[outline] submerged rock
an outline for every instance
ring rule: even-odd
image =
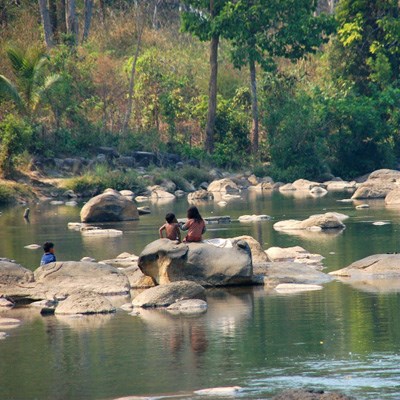
[[[256,215],[252,214],[254,215],[245,215],[241,216],[238,218],[239,222],[253,222],[266,221],[271,220],[271,217],[267,215]]]
[[[58,306],[56,307],[55,311],[55,315],[90,314],[111,313],[116,311],[115,307],[113,307],[110,301],[105,297],[96,293],[88,292],[80,292],[73,293],[65,300],[60,302]]]
[[[81,220],[83,222],[97,222],[118,221],[137,220],[139,216],[137,208],[134,202],[128,199],[117,191],[112,189],[108,189],[103,193],[94,197],[87,202],[83,207],[80,214]]]
[[[322,390],[316,390],[310,389],[312,390],[302,389],[291,389],[283,392],[273,397],[272,400],[357,400],[353,397],[350,397],[340,393],[330,392],[325,392]]]
[[[203,389],[195,391],[194,392],[195,394],[203,396],[234,396],[239,394],[242,390],[243,389],[239,386],[234,386],[230,387],[219,387]]]
[[[322,263],[321,263],[324,258],[321,254],[313,254],[309,252],[303,248],[299,246],[295,246],[293,247],[284,248],[276,247],[271,247],[265,251],[270,261],[277,262],[290,261],[309,265],[315,268],[322,269]]]
[[[154,307],[166,307],[178,301],[189,299],[196,299],[205,300],[205,289],[200,285],[194,282],[188,281],[179,281],[157,286],[146,290],[141,293],[133,299],[132,303],[134,307],[141,307],[145,308]]]
[[[175,314],[183,314],[187,315],[196,314],[201,314],[207,311],[208,306],[206,301],[198,299],[190,299],[188,300],[184,300],[178,301],[170,305],[167,309],[170,313]]]
[[[215,286],[250,283],[252,272],[251,251],[247,243],[239,240],[230,247],[218,247],[211,244],[203,243],[178,243],[165,239],[160,239],[151,243],[145,247],[140,256],[138,264],[140,268],[145,275],[151,276],[156,283],[161,284],[185,280],[193,281],[205,286]]]
[[[285,284],[280,284],[275,287],[275,291],[279,293],[293,293],[307,291],[311,291],[320,290],[324,288],[320,285],[306,284],[301,284],[283,283]]]

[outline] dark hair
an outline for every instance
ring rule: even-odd
[[[193,219],[197,221],[198,222],[202,221],[203,219],[200,214],[199,211],[196,206],[192,206],[188,208],[187,213],[187,218],[189,219]]]
[[[46,251],[46,253],[50,251],[50,249],[54,248],[54,244],[51,242],[45,242],[43,245],[43,249],[45,253]]]
[[[167,213],[165,217],[165,220],[169,223],[175,222],[173,221],[176,219],[175,214],[171,213]]]

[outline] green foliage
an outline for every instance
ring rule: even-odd
[[[66,188],[82,194],[91,195],[100,193],[106,189],[111,188],[117,190],[125,190],[123,189],[131,190],[137,193],[143,190],[145,186],[135,171],[128,171],[124,172],[120,171],[110,171],[106,166],[98,165],[93,171],[89,171],[81,176],[68,179],[65,183]]]
[[[32,135],[32,128],[27,122],[22,119],[10,114],[0,123],[0,170],[3,176],[8,176],[13,170],[15,160],[18,155],[24,151],[30,140]]]
[[[27,185],[20,184],[12,182],[7,181],[5,182],[0,182],[0,204],[12,203],[22,198],[26,200],[29,198],[34,199],[34,194]]]
[[[386,104],[382,103],[378,100],[365,96],[361,96],[351,93],[345,96],[325,99],[327,128],[327,136],[329,152],[328,161],[333,174],[347,178],[351,178],[384,167],[390,168],[394,166],[394,155],[393,151],[394,143],[393,137],[386,120],[385,113]]]
[[[326,166],[324,160],[324,145],[321,118],[311,97],[302,91],[295,91],[288,82],[284,80],[279,81],[273,80],[265,83],[269,88],[271,95],[266,99],[267,103],[266,107],[269,111],[266,118],[266,123],[269,134],[268,138],[269,142],[271,162],[271,173],[275,180],[291,181],[302,178],[316,179],[326,172]]]
[[[207,170],[195,167],[189,166],[184,166],[180,171],[179,169],[179,174],[185,179],[190,182],[196,187],[200,185],[203,182],[209,182],[211,179],[209,172]]]
[[[398,79],[400,60],[400,47],[398,38],[400,37],[399,7],[397,0],[378,1],[370,0],[361,1],[341,0],[338,5],[336,16],[338,24],[338,39],[335,43],[336,49],[335,53],[332,57],[332,62],[337,77],[342,77],[354,83],[361,94],[371,95],[371,82],[383,88],[389,84],[398,85]]]

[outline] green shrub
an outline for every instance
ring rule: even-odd
[[[205,181],[208,182],[212,179],[208,171],[204,169],[198,168],[191,166],[184,166],[179,172],[180,175],[188,181],[192,183],[197,187],[201,183]]]
[[[77,193],[89,193],[93,194],[101,192],[108,188],[111,188],[117,190],[123,190],[125,189],[134,191],[136,193],[141,192],[146,186],[135,171],[129,171],[125,172],[119,171],[111,171],[103,166],[97,166],[94,171],[91,171],[81,176],[71,178],[66,181],[64,186],[68,189],[70,189]]]
[[[28,199],[32,199],[35,197],[33,193],[28,186],[16,183],[11,182],[7,181],[5,182],[0,182],[0,204],[11,203],[16,201],[19,199],[27,200]]]
[[[32,136],[32,127],[24,120],[14,115],[8,114],[0,124],[0,170],[3,176],[8,176],[13,170],[16,157],[23,152]]]

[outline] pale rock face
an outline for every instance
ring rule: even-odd
[[[240,190],[236,184],[231,179],[225,178],[223,179],[217,180],[210,183],[208,187],[208,191],[211,192],[223,192],[229,194],[236,194],[240,192]]]
[[[311,181],[304,179],[299,179],[295,181],[294,181],[292,185],[296,190],[304,190],[308,191],[314,188],[315,187],[321,187],[324,185],[323,184],[316,182]]]
[[[285,184],[279,187],[279,191],[282,192],[293,191],[298,190],[292,185],[294,184],[288,183],[286,184]]]
[[[250,184],[254,186],[258,185],[259,181],[259,179],[253,174],[251,175],[247,178]]]
[[[245,241],[249,246],[251,250],[252,260],[253,264],[256,264],[265,262],[269,261],[268,255],[263,250],[261,245],[257,240],[250,236],[244,235],[245,236],[241,236],[235,237],[231,239],[233,243],[235,243],[239,241]]]
[[[137,265],[133,266],[121,269],[121,270],[128,278],[130,285],[131,289],[140,289],[154,287],[155,285],[154,281],[150,276],[144,275]]]
[[[83,207],[80,214],[82,222],[97,222],[116,221],[137,220],[139,216],[135,203],[128,199],[117,191],[108,188],[104,193],[94,197],[87,202]]]
[[[196,282],[204,286],[220,286],[250,283],[252,272],[251,251],[249,245],[243,241],[238,241],[230,247],[220,247],[207,243],[178,243],[165,239],[160,239],[151,243],[145,247],[140,256],[138,265],[144,274],[150,276],[157,284],[162,284],[184,280],[188,280]]]
[[[188,201],[190,202],[194,200],[212,200],[214,197],[212,193],[207,190],[201,189],[199,190],[188,194]]]
[[[154,307],[166,307],[178,301],[190,299],[196,299],[205,300],[205,289],[197,283],[189,281],[179,281],[153,287],[142,292],[132,300],[133,307],[141,307],[145,308]]]
[[[239,222],[253,222],[266,221],[271,220],[271,217],[267,215],[243,215],[238,218]]]
[[[89,314],[111,313],[116,311],[115,307],[113,307],[110,301],[105,297],[96,293],[88,292],[77,292],[72,294],[65,300],[60,302],[56,308],[54,313],[57,315]]]
[[[396,189],[395,189],[389,192],[385,198],[385,203],[388,205],[400,205],[400,188]]]
[[[161,199],[164,200],[173,200],[175,199],[175,195],[166,191],[159,189],[155,189],[157,190],[153,190],[151,194],[151,200],[153,201],[157,201]]]

